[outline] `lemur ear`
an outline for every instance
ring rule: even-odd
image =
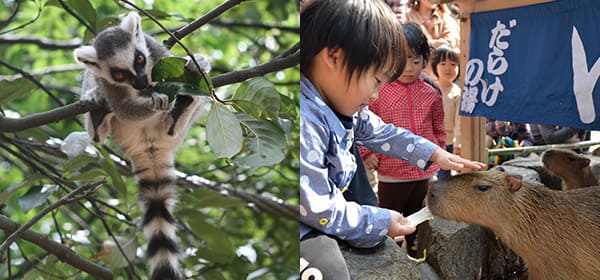
[[[123,20],[120,26],[123,29],[133,34],[134,37],[136,41],[141,41],[144,39],[144,35],[141,28],[141,17],[135,12],[131,12],[127,14],[127,15]]]
[[[83,46],[74,50],[74,54],[75,60],[79,63],[89,66],[92,66],[99,67],[98,62],[97,54],[95,48],[91,46]]]

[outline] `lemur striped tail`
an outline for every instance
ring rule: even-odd
[[[143,231],[145,236],[148,241],[147,250],[147,254],[152,272],[151,280],[165,280],[170,279],[177,280],[181,279],[178,269],[179,250],[176,243],[176,222],[172,214],[173,208],[177,201],[177,197],[174,177],[168,177],[161,179],[138,179],[139,193],[139,203],[145,213],[142,224]]]

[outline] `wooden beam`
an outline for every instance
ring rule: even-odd
[[[483,162],[487,162],[487,148],[485,145],[485,119],[480,117],[468,117],[460,116],[459,120],[461,123],[460,144],[461,142],[461,156],[469,159]],[[461,85],[464,85],[466,64],[469,58],[470,26],[471,28],[469,12],[472,6],[472,1],[458,2],[461,10],[460,23],[460,63],[461,72],[459,80]],[[468,14],[465,14],[465,9]]]

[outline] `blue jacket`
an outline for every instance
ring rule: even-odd
[[[385,154],[406,160],[413,165],[426,169],[429,165],[429,159],[438,146],[426,139],[416,135],[407,130],[383,123],[380,118],[365,108],[353,117],[354,128],[345,129],[342,123],[331,108],[323,100],[311,82],[302,74],[300,84],[300,129],[301,133],[300,148],[300,216],[301,226],[300,239],[313,229],[337,237],[356,247],[372,247],[384,240],[390,225],[390,212],[386,209],[345,201],[342,192],[349,186],[356,169],[356,163],[350,148],[356,137],[356,144],[362,145],[375,152]]]

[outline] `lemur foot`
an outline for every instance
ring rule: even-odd
[[[188,55],[187,60],[187,61],[185,65],[186,69],[187,69],[192,72],[198,73],[202,72],[206,73],[210,72],[211,68],[210,62],[206,56],[198,54],[194,54],[194,57],[200,67],[200,72],[198,69],[191,58]]]

